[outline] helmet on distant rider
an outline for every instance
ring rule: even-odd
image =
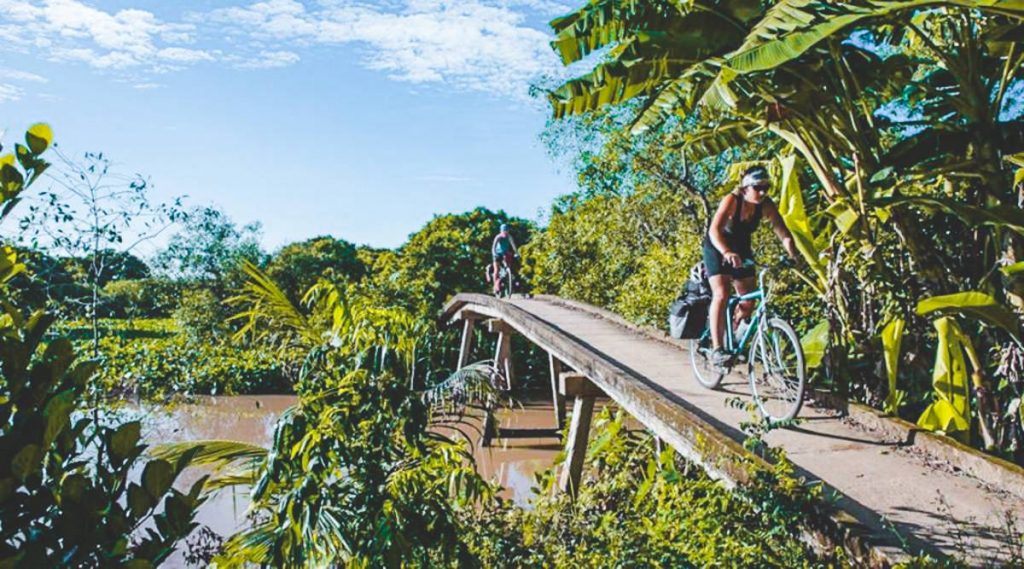
[[[500,224],[500,232],[506,232],[510,229],[509,228],[508,224],[504,223]]]

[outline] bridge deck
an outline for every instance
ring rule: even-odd
[[[1006,561],[1009,534],[1006,530],[1007,517],[1024,522],[1024,503],[1016,496],[989,488],[978,481],[933,464],[894,441],[840,417],[835,412],[805,405],[800,415],[803,422],[795,428],[773,431],[767,435],[768,444],[785,449],[790,460],[809,478],[820,480],[839,493],[839,506],[876,532],[892,533],[884,528],[888,523],[907,539],[911,548],[963,555],[975,563]],[[725,380],[719,391],[706,390],[692,377],[686,353],[673,345],[660,341],[587,310],[583,310],[548,299],[513,299],[506,302],[519,309],[502,315],[506,321],[546,349],[557,351],[576,346],[605,365],[625,371],[625,382],[639,378],[667,405],[673,405],[683,412],[697,415],[707,424],[736,441],[743,441],[740,423],[751,419],[745,411],[725,405],[727,397],[749,397],[749,389],[743,376],[736,372]],[[483,305],[497,302],[478,295],[459,295],[449,306],[449,313],[463,306],[485,312],[496,310]],[[591,363],[569,360],[582,357],[579,353],[562,355],[564,361],[578,368]],[[614,399],[621,385],[612,385],[606,390]],[[538,334],[538,327],[561,336]],[[592,377],[601,387],[609,378]],[[627,410],[636,404],[626,401]],[[959,534],[966,542],[956,541]],[[594,375],[602,375],[595,366]]]

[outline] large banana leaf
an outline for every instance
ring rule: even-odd
[[[984,225],[1008,229],[1024,236],[1024,210],[1014,206],[1000,205],[984,208],[967,205],[952,199],[927,196],[896,196],[898,197],[876,199],[871,204],[876,207],[887,207],[908,205],[930,210],[939,210],[955,216],[969,226],[980,226]]]
[[[965,345],[970,344],[970,340],[959,327],[954,319],[944,316],[933,323],[939,338],[933,375],[934,401],[922,414],[917,421],[918,425],[929,430],[938,431],[964,439],[968,438],[970,431],[970,422],[969,385],[964,353]]]
[[[671,78],[683,72],[693,61],[664,59],[642,59],[625,62],[613,61],[599,65],[589,73],[565,83],[548,95],[555,118],[592,111],[608,105],[615,105],[642,95],[649,95]]]
[[[877,1],[862,0],[837,2],[826,0],[782,0],[771,7],[764,17],[751,31],[743,45],[728,58],[727,65],[740,74],[777,68],[799,57],[821,42],[854,25],[869,19],[880,19],[901,12],[943,7],[956,7],[1024,19],[1024,0],[927,0]]]
[[[800,339],[802,350],[805,356],[805,365],[808,370],[812,370],[818,367],[822,363],[828,345],[829,339],[830,326],[828,320],[821,320],[816,326],[807,332]]]
[[[815,244],[814,234],[804,206],[802,192],[799,182],[795,155],[790,155],[780,160],[782,166],[781,193],[778,204],[778,210],[794,239],[796,247],[814,274],[816,278],[813,284],[819,294],[823,294],[827,285],[827,278],[825,268]]]
[[[706,88],[717,76],[720,62],[718,58],[709,58],[704,61],[690,66],[683,74],[667,83],[651,98],[640,113],[632,128],[634,134],[640,133],[648,129],[657,127],[673,114],[684,116],[691,112],[703,95]]]
[[[906,322],[900,318],[895,318],[884,327],[881,334],[888,382],[888,393],[884,403],[885,412],[895,415],[904,399],[905,393],[897,388],[898,366],[902,340]]]
[[[1002,329],[1008,333],[1016,342],[1021,343],[1020,322],[1016,314],[990,295],[982,292],[970,291],[926,298],[918,302],[916,309],[917,314],[923,316],[936,312],[954,312],[975,318]]]
[[[685,150],[698,156],[715,156],[732,149],[746,145],[750,142],[751,132],[751,122],[743,120],[723,120],[707,126],[684,133],[680,145]]]
[[[751,22],[763,13],[760,2],[753,0],[716,0],[705,2],[646,0],[603,0],[591,2],[576,12],[550,22],[557,35],[551,46],[567,65],[578,61],[600,49],[612,47],[608,57],[591,72],[566,83],[549,96],[556,117],[585,112],[620,103],[640,95],[657,95],[681,79],[687,83],[698,75],[709,78],[718,74],[703,71],[705,60],[731,52],[743,40]],[[699,73],[691,73],[690,67],[696,67]],[[666,108],[659,103],[654,109]],[[677,107],[673,104],[668,107],[670,111]]]
[[[945,124],[925,129],[899,142],[882,159],[882,166],[904,169],[912,167],[927,167],[938,160],[943,160],[950,156],[959,161],[967,155],[970,145],[976,143],[976,134],[965,129],[959,129],[952,125]],[[1008,154],[1024,151],[1024,121],[1008,121],[1000,123],[998,135],[992,138],[991,142],[999,147],[1001,152]],[[941,116],[937,113],[931,116]]]
[[[670,3],[653,0],[599,0],[590,2],[582,8],[570,14],[551,20],[550,25],[556,34],[556,38],[551,44],[554,51],[561,57],[563,64],[567,65],[580,60],[596,50],[619,43],[638,31],[664,29],[674,15],[678,15],[678,9]]]

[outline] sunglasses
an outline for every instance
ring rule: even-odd
[[[757,185],[755,186],[747,186],[751,189],[760,193],[767,193],[770,187],[769,185]]]

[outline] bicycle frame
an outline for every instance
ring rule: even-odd
[[[725,334],[723,340],[725,351],[732,354],[740,354],[746,349],[747,345],[753,334],[759,330],[765,318],[768,297],[764,283],[764,278],[769,269],[765,268],[759,272],[758,281],[758,288],[751,292],[743,295],[731,295],[727,301],[726,316],[730,325],[725,326]],[[731,320],[731,316],[734,312],[738,304],[747,301],[759,301],[756,308],[750,317],[750,322],[743,335],[737,342]]]

